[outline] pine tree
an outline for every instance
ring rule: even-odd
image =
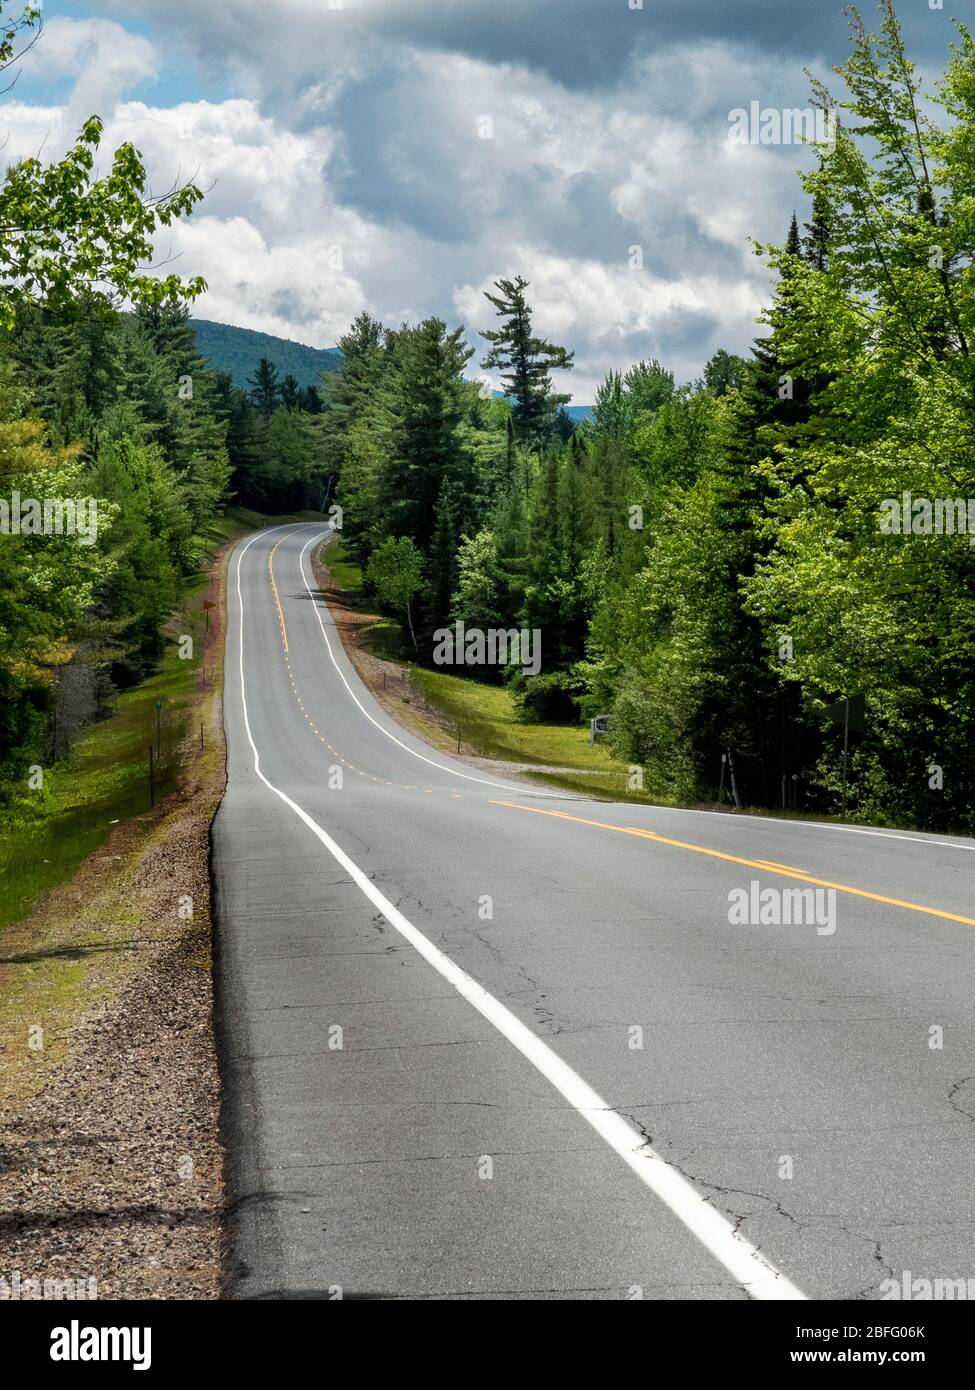
[[[448,481],[442,485],[436,508],[436,518],[428,565],[427,622],[431,630],[445,624],[449,619],[453,596],[458,584],[458,551],[460,543],[460,531],[458,519],[459,508],[455,485]]]
[[[282,381],[279,388],[279,399],[284,408],[294,411],[301,408],[302,391],[298,381],[294,376],[289,374]]]
[[[299,398],[299,408],[311,415],[321,415],[323,408],[323,403],[318,390],[315,385],[309,385],[300,389]]]
[[[532,310],[524,297],[528,283],[519,275],[514,280],[500,279],[494,283],[499,294],[484,293],[502,321],[502,327],[480,333],[493,346],[481,364],[486,369],[500,368],[506,392],[513,400],[512,416],[516,436],[535,447],[540,447],[543,441],[554,433],[558,408],[568,403],[570,396],[554,392],[550,372],[555,369],[571,370],[575,355],[560,346],[532,335]]]
[[[376,397],[387,362],[387,336],[382,324],[363,311],[356,317],[348,332],[339,339],[338,347],[343,356],[338,370],[322,374],[319,391],[322,403],[323,429],[322,439],[324,458],[329,472],[341,476],[355,426],[376,402]]]
[[[805,258],[814,269],[824,273],[828,267],[829,239],[829,212],[824,190],[820,188],[814,194],[811,222],[805,224],[805,235],[802,242],[802,249]]]
[[[278,404],[280,392],[280,385],[278,381],[278,370],[268,359],[262,357],[254,374],[249,380],[251,398],[257,410],[265,421],[269,421]]]
[[[226,446],[230,470],[229,489],[244,505],[253,505],[257,502],[254,480],[260,458],[262,441],[259,417],[247,393],[234,385],[230,374],[218,374],[215,383],[215,408],[225,431]]]
[[[437,504],[445,487],[453,487],[455,497],[469,491],[474,484],[473,471],[459,430],[468,408],[469,392],[462,375],[474,351],[463,342],[463,328],[449,332],[441,319],[428,319],[415,328],[406,328],[394,335],[388,403],[393,423],[386,477],[393,534],[410,536],[424,554],[429,551],[435,525]]]

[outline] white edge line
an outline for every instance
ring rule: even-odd
[[[812,830],[838,830],[849,835],[876,835],[883,840],[909,840],[918,845],[929,845],[933,848],[975,850],[975,845],[961,845],[951,840],[932,840],[924,835],[907,835],[891,830],[869,830],[861,826],[830,826],[829,821],[817,820],[787,820],[782,816],[742,816],[728,810],[695,810],[689,806],[657,806],[647,801],[647,809],[675,813],[680,816],[720,816],[743,823],[754,819],[773,826],[804,826]],[[513,787],[508,783],[496,783],[485,777],[474,777],[437,762],[403,743],[379,723],[360,702],[335,658],[321,615],[319,604],[314,603],[314,608],[332,663],[353,700],[370,723],[407,752],[452,776],[508,791],[514,791],[524,795],[542,796],[560,801],[571,799],[588,800],[587,796],[567,796],[566,792],[544,791],[532,784]],[[298,565],[307,593],[314,601],[314,595],[305,576],[305,556],[308,548],[331,532],[325,531],[313,536],[298,557]],[[615,805],[634,805],[634,802],[615,802]]]
[[[244,606],[241,587],[241,562],[255,535],[238,551],[236,583],[239,611],[239,659],[240,691],[245,728],[253,756],[255,774],[311,831],[387,921],[465,999],[530,1062],[728,1272],[754,1300],[805,1301],[806,1296],[729,1223],[618,1114],[575,1071],[500,1002],[428,940],[386,897],[328,834],[299,804],[270,782],[260,770],[259,755],[249,723],[244,672]]]
[[[313,536],[301,551],[299,558],[299,570],[306,590],[313,601],[313,605],[331,661],[351,697],[362,713],[379,731],[406,752],[430,765],[455,777],[516,794],[563,800],[574,799],[571,795],[564,792],[543,791],[531,785],[520,785],[504,784],[488,779],[461,772],[438,762],[409,747],[388,730],[367,711],[352,688],[335,657],[320,610],[305,573],[304,558],[310,547],[330,533],[326,532],[319,536]]]
[[[742,824],[754,822],[761,824],[774,824],[871,836],[919,843],[932,847],[944,847],[974,852],[975,844],[966,844],[948,840],[942,841],[926,835],[913,835],[901,832],[812,821],[792,820],[786,818],[721,811],[717,812],[677,807],[657,806],[647,803],[651,808],[683,814],[692,814],[730,819]]]

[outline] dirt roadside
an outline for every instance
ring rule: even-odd
[[[28,919],[0,937],[0,992],[18,1002],[0,1029],[0,1297],[43,1296],[70,1280],[81,1297],[208,1299],[220,1297],[223,1212],[223,1160],[219,1124],[220,1087],[214,1034],[209,883],[209,828],[225,786],[222,696],[228,543],[211,565],[207,596],[215,605],[200,664],[178,787],[150,812],[122,823],[71,879],[50,892]],[[72,987],[52,993],[52,968]]]

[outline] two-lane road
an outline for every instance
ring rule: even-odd
[[[728,1298],[878,1298],[885,1278],[975,1278],[972,1188],[975,1175],[975,842],[588,801],[508,783],[435,751],[394,723],[358,681],[312,577],[310,556],[325,527],[295,525],[256,534],[231,557],[225,708],[230,780],[213,834],[220,1007],[235,1218],[232,1292],[235,1296]],[[754,884],[835,894],[835,927],[731,923],[729,894]]]

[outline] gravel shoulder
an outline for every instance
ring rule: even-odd
[[[217,605],[202,661],[178,789],[148,813],[122,823],[69,881],[52,890],[28,919],[3,934],[0,948],[0,1280],[78,1281],[99,1298],[214,1299],[221,1293],[224,1206],[219,1073],[213,1026],[208,832],[226,781],[221,699],[228,545],[214,562],[207,596]]]

